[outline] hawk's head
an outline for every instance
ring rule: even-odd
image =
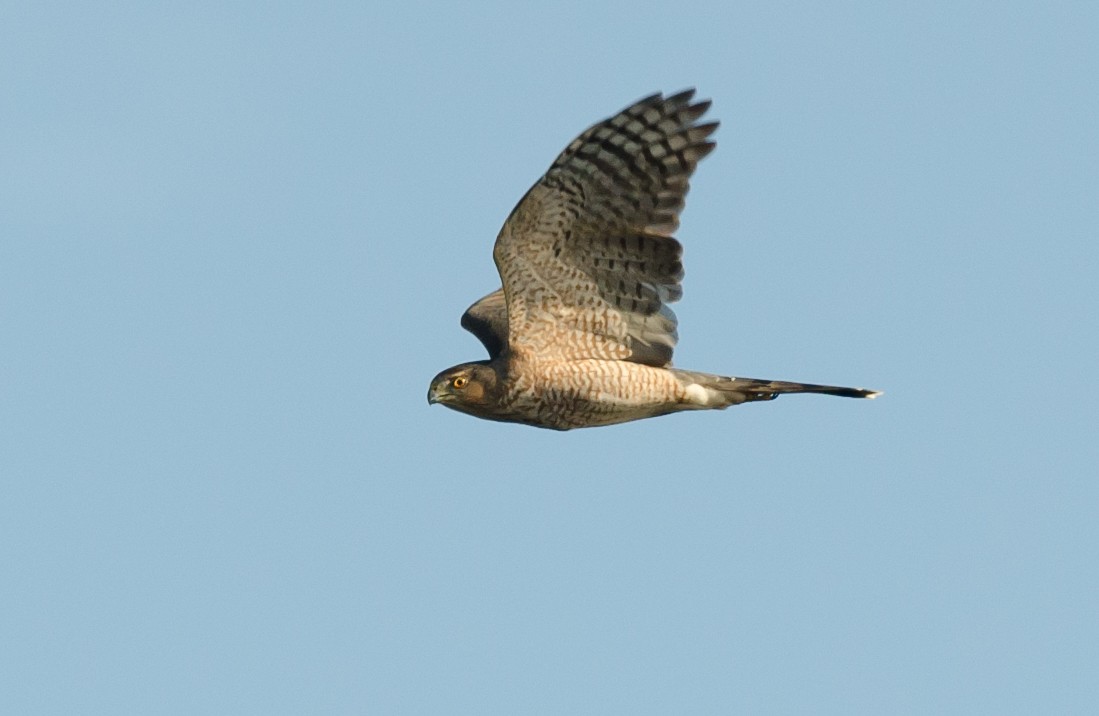
[[[459,365],[440,372],[432,381],[428,393],[428,404],[440,403],[452,409],[482,417],[492,417],[498,405],[498,384],[496,371],[487,360]]]

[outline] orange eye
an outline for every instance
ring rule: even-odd
[[[463,376],[459,376],[452,379],[452,386],[456,389],[463,389],[468,383],[468,378]]]

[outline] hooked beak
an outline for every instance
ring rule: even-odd
[[[430,405],[440,402],[443,388],[441,383],[437,383],[430,386],[427,396],[427,403]]]

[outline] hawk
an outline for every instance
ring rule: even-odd
[[[497,237],[493,255],[503,286],[473,304],[462,317],[461,325],[482,340],[490,359],[466,363],[442,371],[431,382],[427,400],[482,418],[560,430],[609,425],[687,410],[720,409],[790,393],[815,393],[854,398],[875,398],[879,393],[872,390],[713,375],[670,367],[677,338],[677,318],[667,305],[681,298],[682,246],[673,236],[695,166],[716,147],[710,138],[719,122],[698,123],[711,102],[692,102],[694,89],[667,96],[654,93],[585,131],[572,141],[514,208]]]

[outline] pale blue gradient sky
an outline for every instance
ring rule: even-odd
[[[1094,713],[1099,707],[1099,452],[1095,416],[1099,251],[1099,14],[1094,3],[812,3],[557,3],[540,9],[504,3],[111,4],[6,2],[0,21],[0,713],[239,714]],[[578,131],[649,92],[694,86],[714,101],[719,147],[699,168],[679,235],[687,250],[677,365],[701,371],[881,388],[876,402],[806,397],[565,434],[475,420],[424,402],[428,381],[442,367],[481,356],[480,345],[457,325],[462,309],[496,284],[490,244],[510,208]]]

